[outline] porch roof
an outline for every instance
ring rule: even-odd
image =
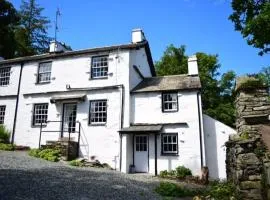
[[[118,132],[123,133],[132,133],[136,132],[137,133],[141,132],[145,133],[149,132],[150,133],[157,132],[161,131],[161,130],[163,126],[161,125],[133,125],[132,126],[125,128],[123,128]]]
[[[54,103],[66,101],[73,101],[80,102],[85,101],[86,97],[86,95],[74,95],[70,96],[56,96],[51,98],[50,101],[52,103]]]

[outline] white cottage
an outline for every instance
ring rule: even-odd
[[[78,144],[79,156],[89,159],[94,158],[109,164],[117,170],[128,173],[133,165],[136,172],[142,172],[157,174],[162,170],[170,170],[180,165],[184,165],[192,170],[194,174],[199,174],[201,167],[207,165],[210,169],[210,176],[217,178],[225,178],[225,150],[224,143],[228,138],[228,134],[234,133],[234,130],[215,120],[202,114],[202,107],[200,90],[201,85],[198,73],[197,61],[195,56],[190,57],[188,61],[189,73],[184,75],[157,77],[155,71],[149,45],[142,30],[136,28],[132,33],[132,42],[128,44],[74,51],[68,50],[58,42],[52,42],[49,53],[0,61],[0,124],[5,124],[12,133],[11,141],[19,145],[24,145],[36,148],[48,141],[55,141],[69,137]]]

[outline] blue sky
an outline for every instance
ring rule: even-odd
[[[168,1],[162,0],[116,0],[112,1],[106,0],[79,0],[75,1],[59,0],[37,0],[38,4],[45,8],[43,14],[49,17],[52,26],[49,30],[50,37],[54,35],[54,25],[56,8],[59,7],[62,14],[59,21],[59,28],[58,39],[70,45],[75,50],[115,44],[129,43],[131,40],[131,30],[134,28],[142,28],[149,42],[154,60],[158,60],[162,55],[165,49],[170,43],[179,46],[183,44],[187,46],[187,54],[191,55],[197,52],[202,52],[219,55],[219,61],[221,65],[220,72],[222,73],[232,69],[239,75],[247,73],[256,73],[263,67],[270,66],[270,56],[269,54],[262,57],[257,54],[258,50],[248,46],[246,42],[242,37],[239,32],[235,32],[232,22],[227,19],[232,11],[230,4],[231,0],[172,0]],[[15,7],[19,8],[22,0],[11,0]]]

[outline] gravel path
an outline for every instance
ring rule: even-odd
[[[10,152],[0,151],[0,200],[19,200],[23,199],[32,200],[53,199],[66,200],[75,199],[77,200],[114,199],[118,200],[123,199],[127,200],[138,199],[163,199],[152,191],[159,182],[158,179],[149,175],[141,175],[137,174],[133,175],[101,169],[87,168],[77,168],[68,166],[62,163],[54,163],[35,158],[30,157],[24,152]]]

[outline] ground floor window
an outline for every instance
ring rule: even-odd
[[[33,120],[33,125],[37,125],[46,124],[47,120],[48,112],[48,103],[44,103],[40,104],[36,104],[34,105]]]
[[[166,134],[162,134],[161,142],[162,150],[162,154],[168,154],[177,155],[178,153],[178,134],[176,133],[164,133]]]
[[[7,106],[0,106],[0,124],[4,124],[5,113],[6,107]]]
[[[91,102],[90,100],[89,119],[89,124],[105,124],[107,120],[107,100],[92,100]]]

